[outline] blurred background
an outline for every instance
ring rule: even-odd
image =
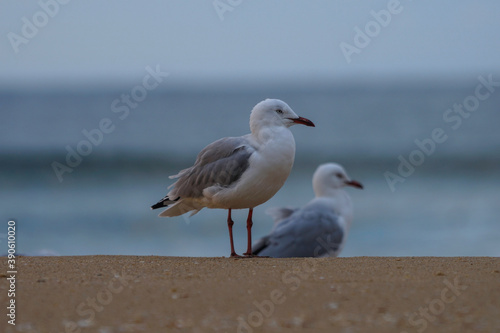
[[[5,1],[0,4],[0,220],[16,219],[18,253],[30,255],[70,255],[103,254],[194,256],[228,256],[229,250],[225,211],[205,209],[193,217],[159,218],[149,207],[166,194],[170,175],[191,165],[203,146],[221,137],[247,134],[249,113],[255,104],[266,98],[284,99],[298,114],[316,122],[317,128],[292,127],[297,145],[295,166],[288,180],[277,195],[254,211],[254,239],[269,233],[273,222],[264,210],[276,206],[302,206],[313,197],[311,178],[318,164],[333,161],[343,165],[352,178],[364,183],[365,190],[348,189],[356,207],[353,224],[342,256],[500,256],[500,154],[500,19],[500,3],[494,0],[475,2],[462,0],[436,1],[247,1],[73,1],[63,4],[53,0],[29,1]],[[245,210],[234,213],[236,252],[243,252],[246,245]],[[0,236],[1,253],[6,253],[6,222]],[[440,142],[429,143],[436,129],[441,130]]]

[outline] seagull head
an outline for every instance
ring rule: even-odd
[[[264,126],[279,126],[290,127],[296,124],[300,124],[315,127],[314,123],[306,118],[300,117],[289,107],[287,103],[277,99],[267,99],[257,104],[252,110],[250,118],[250,127],[253,133]]]
[[[326,196],[334,190],[337,190],[343,187],[348,186],[357,187],[355,188],[363,189],[363,185],[357,181],[350,179],[343,167],[338,164],[332,163],[327,163],[319,166],[314,174],[313,179],[313,186],[316,196]]]

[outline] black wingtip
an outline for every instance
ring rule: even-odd
[[[165,197],[161,200],[155,204],[151,206],[151,208],[152,210],[160,208],[166,207],[173,202],[179,201],[180,197],[178,197],[174,200],[170,200],[167,195],[166,197]]]
[[[163,204],[162,202],[159,202],[151,206],[151,208],[152,210],[157,209],[165,206]]]
[[[168,205],[167,203],[168,199],[169,198],[165,198],[161,200],[155,204],[151,206],[151,208],[152,210],[164,207]]]

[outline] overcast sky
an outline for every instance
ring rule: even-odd
[[[240,5],[216,9],[213,1],[174,1],[72,0],[56,9],[54,0],[28,1],[5,1],[0,2],[0,81],[6,84],[72,83],[133,80],[144,75],[144,67],[159,65],[171,74],[170,80],[201,82],[218,80],[306,78],[311,79],[330,79],[370,75],[415,76],[476,75],[500,71],[500,0],[441,0],[401,0],[399,6],[395,0],[293,1],[243,0]],[[356,26],[363,31],[369,24],[371,40],[351,54],[349,64],[339,45],[355,45]],[[382,14],[377,24],[372,13],[382,11],[392,13],[390,19]],[[41,27],[35,32],[27,26],[36,23]],[[238,3],[238,0],[217,0],[221,3]],[[49,15],[43,12],[44,3],[48,4]]]

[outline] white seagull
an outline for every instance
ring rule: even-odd
[[[191,167],[183,170],[171,177],[179,179],[168,188],[172,188],[164,198],[150,208],[154,209],[168,207],[158,216],[165,217],[174,217],[190,211],[192,216],[205,207],[212,208],[228,209],[228,216],[227,221],[229,232],[232,257],[238,256],[234,249],[232,227],[234,223],[231,218],[231,209],[249,209],[247,221],[247,230],[248,242],[246,256],[252,256],[251,228],[253,224],[252,219],[253,208],[265,202],[275,195],[283,185],[289,175],[294,162],[295,150],[295,141],[289,127],[296,124],[301,124],[314,127],[313,123],[308,119],[298,116],[285,102],[275,99],[267,99],[255,105],[250,116],[250,127],[251,133],[240,137],[228,137],[217,140],[206,147],[198,154],[195,164]]]
[[[362,184],[349,178],[342,166],[332,163],[319,165],[313,177],[313,187],[316,196],[301,209],[281,208],[268,209],[267,213],[275,219],[275,225],[270,234],[257,241],[253,247],[254,255],[282,258],[289,257],[324,257],[328,256],[335,257],[340,253],[345,243],[346,237],[352,221],[353,213],[352,203],[350,198],[343,187],[350,186],[362,189]]]

